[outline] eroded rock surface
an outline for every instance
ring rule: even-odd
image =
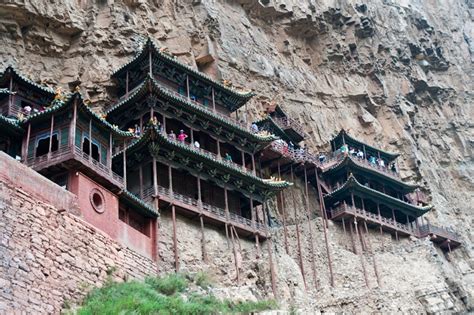
[[[395,242],[386,235],[369,234],[382,280],[381,288],[375,278],[372,256],[365,257],[370,289],[365,287],[360,259],[349,250],[350,241],[340,226],[330,225],[330,239],[337,288],[330,289],[321,222],[317,215],[312,221],[320,290],[314,290],[308,241],[308,223],[302,223],[304,265],[308,287],[306,292],[298,267],[294,215],[289,218],[290,256],[284,252],[282,228],[275,228],[274,247],[276,256],[279,292],[286,307],[309,311],[388,312],[423,312],[430,313],[474,311],[473,240],[473,150],[474,140],[473,117],[474,5],[472,1],[411,1],[293,0],[183,1],[155,0],[151,1],[133,0],[28,1],[10,0],[0,2],[0,66],[13,65],[37,82],[71,89],[77,86],[99,111],[115,98],[113,84],[109,79],[111,72],[129,60],[148,34],[181,60],[219,79],[229,79],[236,85],[254,89],[258,95],[248,105],[248,115],[255,118],[262,112],[261,101],[273,99],[304,125],[310,136],[307,142],[313,150],[323,149],[336,131],[343,127],[356,137],[388,150],[401,152],[400,165],[403,179],[419,184],[430,194],[435,208],[427,217],[433,222],[453,227],[461,234],[465,245],[447,256],[428,241],[407,239]],[[270,294],[267,264],[252,261],[251,245],[242,260],[249,269],[245,274],[251,292],[260,297]],[[179,244],[190,271],[201,266],[194,244],[183,242]],[[227,257],[218,268],[218,279],[233,292],[230,276],[226,272]],[[307,222],[302,201],[297,201],[297,211],[302,222]],[[222,238],[211,232],[209,242],[223,242]],[[318,204],[312,204],[315,214],[319,213]],[[275,220],[282,217],[274,210]],[[302,192],[294,191],[300,200]]]

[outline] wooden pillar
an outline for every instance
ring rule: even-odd
[[[169,164],[168,168],[169,184],[169,190],[172,195],[173,193],[173,187],[172,172],[172,168]]]
[[[367,157],[365,144],[363,145],[364,159],[365,159],[369,158]]]
[[[152,166],[153,178],[154,194],[156,198],[158,195],[158,187],[157,170],[157,162],[155,157],[154,156],[152,161],[153,165]]]
[[[109,171],[111,170],[112,162],[112,154],[113,154],[112,150],[113,144],[113,139],[112,132],[109,132],[109,145],[108,156],[106,160]]]
[[[127,187],[127,169],[126,152],[126,142],[124,139],[123,145],[124,149],[123,150],[123,172],[124,188],[126,191]]]
[[[265,224],[267,236],[269,237],[266,242],[267,244],[267,249],[269,258],[269,262],[271,278],[271,282],[273,294],[275,299],[277,298],[276,278],[276,274],[273,263],[272,252],[272,241],[270,237],[270,232],[268,231],[269,221],[268,223],[269,218],[268,211],[268,209],[266,206],[266,200],[264,200],[263,207],[264,222]],[[268,218],[266,221],[264,218]]]
[[[317,167],[313,170],[315,171],[316,185],[318,190],[318,194],[320,203],[321,217],[322,215],[323,222],[325,222],[325,226],[323,223],[323,229],[325,241],[326,250],[328,261],[328,265],[330,276],[331,286],[334,287],[335,285],[334,275],[333,271],[331,255],[328,238],[328,230],[329,230],[327,213],[325,207],[324,199],[321,186],[317,172]]]
[[[70,127],[70,134],[69,145],[72,149],[75,144],[76,129],[77,129],[76,125],[77,117],[77,97],[74,101],[73,106],[73,116],[71,120]]]
[[[367,223],[368,222],[364,221],[365,232],[367,236],[367,244],[369,252],[372,257],[374,266],[374,272],[376,276],[377,282],[379,287],[382,287],[382,285],[380,277],[378,270],[377,264],[374,252],[373,251],[368,230]]]
[[[256,167],[254,153],[252,153],[251,156],[252,160],[252,164],[253,174],[255,177],[256,173]]]
[[[92,154],[92,119],[90,119],[89,124],[89,160],[91,160]]]
[[[380,205],[377,201],[377,209],[379,220],[381,225],[379,227],[381,238],[382,244],[381,244],[382,246],[382,250],[384,247],[383,233],[382,224],[383,226],[382,219],[380,209]]]
[[[365,263],[364,258],[362,252],[359,256],[361,261],[361,264],[365,281],[367,289],[368,288],[369,288],[368,278],[367,275]],[[360,238],[359,236],[359,232],[358,223],[355,217],[354,219],[354,223],[356,234],[356,238]],[[361,240],[361,244],[362,246],[362,242]]]
[[[230,231],[231,235],[231,239],[233,251],[235,265],[236,271],[236,280],[238,286],[240,283],[240,275],[238,258],[237,251],[235,244],[233,226],[231,226]]]
[[[27,132],[26,142],[23,147],[24,149],[23,156],[23,160],[24,164],[27,164],[28,157],[29,145],[31,133],[31,123],[28,123],[28,127]]]
[[[355,209],[356,207],[354,197],[354,195],[352,191],[351,192],[351,197],[352,205]]]
[[[242,167],[243,170],[245,170],[245,154],[243,150],[241,150]]]
[[[346,144],[345,139],[344,133],[342,133],[342,137],[343,145],[345,145]]]
[[[226,235],[228,247],[230,246],[229,241],[229,233],[228,229],[229,225],[229,221],[230,217],[229,216],[228,199],[227,189],[225,185],[224,187],[224,192],[225,210],[226,220],[225,225]]]
[[[396,221],[397,223],[393,207],[391,210],[392,210],[392,214],[395,227],[395,233],[397,242],[399,240],[398,235],[397,227],[396,226]]]
[[[163,115],[163,131],[166,135],[167,134],[166,123],[166,116]]]
[[[12,70],[10,73],[9,90],[9,109],[8,111],[10,112],[12,108],[13,102],[13,80],[12,75],[13,77]]]
[[[190,135],[191,141],[191,145],[194,146],[194,131],[191,127],[190,130]]]
[[[215,97],[215,91],[213,86],[211,91],[212,95],[212,100],[213,112],[217,111],[216,110]]]
[[[187,98],[190,99],[190,92],[189,79],[189,75],[186,75],[186,84]]]
[[[302,252],[300,238],[299,224],[298,219],[297,212],[296,201],[294,193],[292,193],[293,200],[293,204],[295,220],[297,239],[297,246],[299,259],[300,271],[301,271],[306,290],[307,288],[303,262],[302,256]],[[294,182],[293,166],[292,164],[290,168],[291,170],[291,182]]]
[[[173,231],[173,244],[174,250],[175,268],[175,272],[179,272],[179,258],[177,244],[177,234],[176,219],[175,206],[176,205],[172,204],[172,211]]]
[[[286,254],[289,255],[288,240],[287,233],[286,218],[286,214],[285,205],[286,207],[284,195],[283,189],[281,192],[280,190],[280,198],[282,209],[282,213],[284,232],[284,241]],[[281,175],[280,162],[278,159],[278,172],[279,180],[281,180]]]
[[[305,190],[305,201],[308,219],[308,224],[309,236],[311,253],[312,259],[313,279],[315,286],[316,289],[319,289],[319,286],[317,278],[316,267],[315,257],[314,246],[312,229],[311,222],[311,211],[309,207],[309,197],[308,184],[307,171],[305,166],[303,166],[304,170]]]
[[[143,198],[143,192],[144,194],[143,187],[144,189],[143,184],[143,173],[142,164],[140,164],[139,167],[139,182],[140,196],[142,200]]]
[[[54,114],[53,113],[51,117],[50,132],[49,141],[48,156],[48,160],[51,154],[52,146],[52,139],[54,127]]]
[[[349,223],[350,229],[351,242],[353,250],[353,252],[357,255],[358,255],[358,251],[355,243],[353,232],[353,225],[350,221]]]
[[[216,139],[217,143],[217,154],[220,159],[221,157],[220,143],[219,139]]]

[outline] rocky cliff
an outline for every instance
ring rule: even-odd
[[[359,257],[349,250],[350,241],[340,226],[329,224],[329,235],[335,278],[335,288],[329,286],[327,257],[320,218],[316,216],[308,223],[298,187],[291,191],[297,198],[297,215],[301,224],[307,291],[297,266],[295,217],[289,218],[290,255],[285,255],[281,229],[275,228],[273,241],[276,264],[278,290],[283,306],[307,311],[392,312],[464,312],[474,310],[473,209],[474,141],[473,120],[474,2],[457,0],[413,1],[405,0],[363,1],[341,0],[236,0],[232,1],[196,0],[87,0],[41,1],[2,0],[0,4],[0,69],[11,64],[36,81],[73,90],[77,85],[98,111],[115,99],[114,89],[109,77],[112,71],[130,59],[148,34],[183,61],[219,79],[230,79],[234,85],[253,89],[258,94],[249,104],[245,115],[255,118],[261,113],[262,101],[274,100],[304,125],[310,136],[307,142],[313,151],[324,148],[336,131],[343,127],[356,137],[388,150],[401,152],[400,165],[403,179],[421,185],[435,206],[428,216],[430,221],[453,227],[462,235],[464,246],[450,254],[443,253],[427,240],[392,240],[387,234],[383,237],[372,232],[367,235],[375,254]],[[254,263],[248,277],[252,293],[263,296],[269,294],[268,268]],[[316,260],[318,289],[313,280],[308,233],[312,224]],[[193,246],[182,243],[182,251],[192,256]],[[378,266],[381,282],[375,280],[374,263]],[[363,268],[368,275],[369,289],[364,283]],[[231,288],[233,282],[222,280],[222,285]],[[225,241],[216,235],[210,242]],[[314,213],[319,213],[318,204],[313,204]]]

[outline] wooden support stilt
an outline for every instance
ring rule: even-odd
[[[351,242],[353,249],[353,253],[358,254],[358,252],[355,242],[354,238],[353,231],[352,223],[350,222],[349,221],[350,230]]]
[[[172,211],[173,231],[173,246],[174,250],[175,268],[175,272],[179,272],[179,258],[177,244],[177,234],[176,219],[175,206],[176,205],[172,204]]]
[[[27,163],[28,157],[29,145],[31,133],[31,123],[28,123],[28,127],[27,132],[26,142],[24,146],[23,160],[26,165]],[[34,152],[33,153],[34,155]]]
[[[54,115],[52,115],[51,118],[50,132],[49,141],[48,155],[48,159],[49,159],[51,154],[52,148],[52,139],[54,127]],[[92,139],[90,137],[90,146],[91,144]],[[91,155],[91,151],[89,151],[89,156]]]
[[[342,223],[343,227],[344,235],[346,235],[346,230],[345,221],[343,217],[342,219]]]
[[[228,232],[229,224],[229,213],[228,198],[227,189],[224,185],[224,193],[225,209],[226,221],[225,225],[227,244],[228,248],[230,248],[229,231]]]
[[[374,270],[376,277],[378,285],[381,289],[382,286],[381,279],[379,274],[376,260],[375,255],[373,251],[372,246],[370,239],[370,236],[368,230],[367,222],[365,220],[364,222],[365,232],[367,236],[367,243],[369,252],[372,257],[374,266]]]
[[[280,198],[281,204],[282,216],[284,232],[284,241],[286,254],[289,255],[288,240],[287,234],[286,217],[286,208],[285,210],[286,204],[283,191],[284,190],[280,191]],[[281,179],[281,173],[280,162],[278,159],[278,175],[280,181]]]
[[[333,271],[332,261],[330,248],[328,238],[328,229],[329,231],[328,219],[326,210],[321,186],[317,172],[317,168],[314,169],[315,174],[316,184],[318,192],[320,207],[321,216],[323,220],[326,224],[323,227],[324,236],[327,256],[328,262],[328,267],[329,269],[331,286],[334,287],[335,285],[335,281]]]
[[[309,236],[311,255],[312,263],[313,279],[316,290],[318,290],[319,286],[317,278],[316,266],[315,257],[315,252],[313,238],[311,219],[311,212],[309,204],[309,195],[308,184],[307,171],[305,166],[303,166],[304,170],[305,190],[305,201],[307,213],[307,220],[308,224]]]
[[[202,258],[203,262],[207,263],[208,262],[208,258],[205,243],[206,243],[204,227],[203,215],[202,214],[198,217],[200,217],[201,235],[201,244]]]
[[[304,269],[302,254],[301,244],[300,237],[299,225],[296,207],[296,200],[294,192],[292,194],[293,199],[293,203],[295,220],[297,239],[297,246],[299,259],[300,271],[301,271],[306,290],[307,289],[307,285],[306,280]],[[291,165],[291,182],[294,182],[293,165]]]
[[[367,289],[368,288],[370,288],[369,285],[366,268],[364,259],[363,254],[363,247],[362,249],[362,253],[359,254],[360,259],[364,277]],[[357,238],[359,238],[359,229],[357,220],[354,217],[354,224]],[[362,246],[362,242],[361,240],[361,244]]]
[[[230,228],[231,240],[233,251],[235,265],[236,271],[236,280],[238,286],[240,283],[240,278],[239,265],[237,252],[235,244],[233,227],[231,224]]]
[[[267,245],[267,249],[269,258],[269,264],[270,268],[271,280],[273,294],[275,299],[277,298],[276,278],[276,274],[273,262],[272,253],[272,241],[270,236],[266,241]],[[266,232],[269,237],[270,233],[268,229],[269,223],[267,218],[270,218],[265,213],[269,210],[266,206],[266,201],[264,201],[263,206],[264,223],[266,228]]]
[[[127,189],[127,168],[126,151],[126,140],[124,140],[123,145],[124,149],[123,150],[123,173],[124,189]]]
[[[392,210],[392,214],[395,225],[396,223],[396,219],[393,207],[391,210]],[[399,239],[398,232],[395,228],[395,234],[397,242]]]

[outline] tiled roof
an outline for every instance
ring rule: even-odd
[[[67,94],[64,100],[54,100],[48,108],[41,112],[30,115],[25,119],[22,122],[23,125],[35,121],[58,111],[62,109],[72,105],[72,103],[75,99],[79,99],[78,105],[83,109],[92,117],[101,124],[107,129],[111,130],[116,136],[123,137],[134,137],[133,133],[127,131],[123,131],[112,125],[93,111],[89,107],[84,104],[81,94],[78,92]]]
[[[18,120],[16,119],[8,118],[2,115],[0,115],[0,125],[5,126],[3,127],[8,128],[13,131],[17,133],[23,133],[24,130],[23,129],[19,124]]]
[[[119,196],[124,199],[128,202],[133,204],[134,206],[138,206],[141,211],[148,215],[152,215],[150,216],[155,217],[159,216],[159,214],[157,210],[153,207],[142,200],[130,192],[126,190],[123,190],[120,194]]]
[[[207,75],[201,72],[196,70],[189,66],[181,62],[177,59],[165,53],[161,52],[153,40],[149,36],[146,42],[140,52],[138,52],[134,58],[130,61],[115,71],[112,75],[112,77],[117,77],[121,74],[130,66],[147,56],[148,49],[152,49],[152,52],[161,59],[178,67],[183,71],[192,75],[203,81],[216,87],[242,100],[244,103],[253,96],[256,95],[252,92],[240,92],[234,89],[230,88],[215,80],[211,78]]]
[[[149,92],[147,85],[148,81],[152,83],[152,89],[168,99],[199,112],[204,115],[209,116],[212,120],[217,121],[232,128],[236,129],[242,133],[244,133],[246,137],[252,138],[256,141],[266,142],[270,142],[278,138],[272,135],[264,136],[252,133],[250,131],[243,127],[233,123],[229,120],[227,120],[223,117],[208,110],[205,107],[196,105],[191,102],[181,99],[160,86],[155,79],[148,75],[146,79],[125,99],[114,105],[106,111],[107,115],[113,115],[114,112],[127,104],[133,104],[136,98],[144,95]]]
[[[44,93],[49,94],[50,97],[54,97],[55,93],[54,90],[48,87],[40,85],[32,81],[26,77],[20,74],[16,69],[11,66],[8,66],[0,76],[3,79],[5,75],[9,74],[10,73],[17,79],[25,84],[30,86],[31,87]]]
[[[335,198],[337,197],[337,195],[349,190],[351,188],[357,189],[363,193],[384,201],[391,204],[398,210],[402,211],[404,210],[412,215],[420,216],[429,211],[433,206],[431,205],[421,207],[414,205],[393,197],[361,184],[351,173],[348,179],[343,185],[331,192],[324,196],[325,200]]]

